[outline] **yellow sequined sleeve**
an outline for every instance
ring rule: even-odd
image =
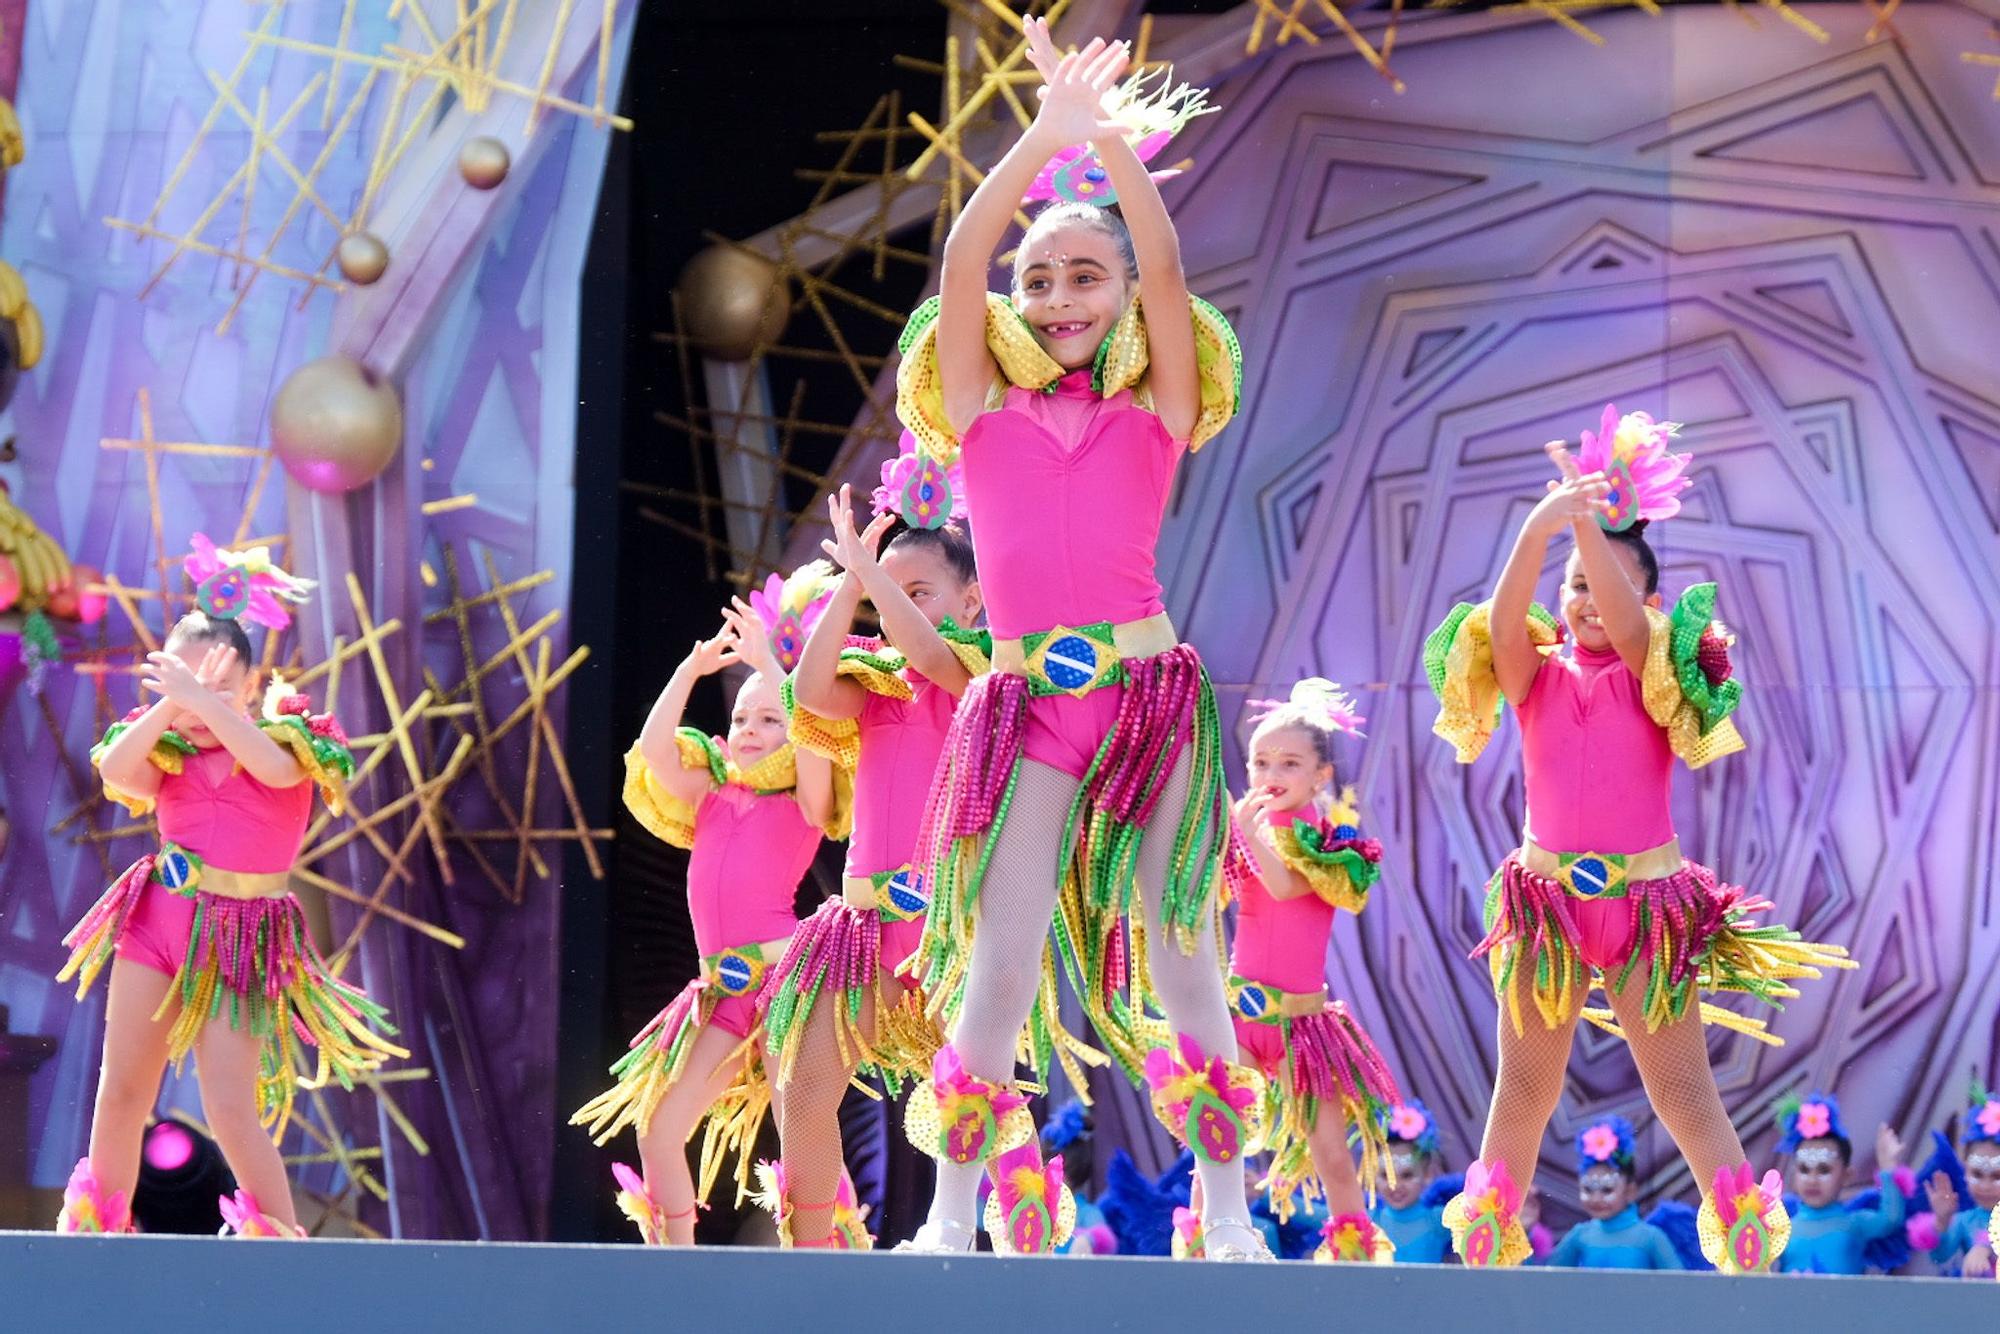
[[[1195,452],[1222,430],[1234,416],[1240,404],[1243,374],[1241,349],[1233,328],[1219,310],[1200,298],[1189,295],[1190,313],[1195,337],[1200,395],[1200,408],[1188,442],[1189,452]],[[1147,374],[1150,353],[1144,314],[1137,300],[1113,331],[1103,374],[1102,392],[1106,397],[1131,387],[1136,403],[1151,410],[1153,405]]]
[[[1645,609],[1650,630],[1647,654],[1641,678],[1642,695],[1647,714],[1666,731],[1672,752],[1694,771],[1722,757],[1745,750],[1745,742],[1727,714],[1734,709],[1734,697],[1725,708],[1709,702],[1712,715],[1705,730],[1702,704],[1709,693],[1705,681],[1697,680],[1691,694],[1684,671],[1700,672],[1693,662],[1693,650],[1686,647],[1686,635],[1673,618],[1651,607]],[[1683,651],[1676,653],[1677,635]]]
[[[1337,801],[1324,824],[1297,823],[1271,829],[1273,846],[1286,867],[1303,878],[1316,896],[1333,907],[1358,914],[1366,907],[1369,891],[1380,878],[1381,845],[1376,841],[1359,837],[1354,792],[1350,789]]]
[[[164,775],[176,775],[182,772],[184,754],[193,750],[174,733],[166,733],[154,746],[148,755],[148,761]],[[127,792],[108,781],[102,781],[106,797],[123,808],[135,818],[144,818],[153,812],[156,798]],[[141,707],[110,727],[104,736],[90,751],[90,760],[94,768],[100,768],[104,754],[116,739],[125,732],[144,711]]]
[[[957,459],[961,444],[945,413],[937,354],[939,298],[931,297],[912,316],[899,341],[900,362],[897,374],[897,414],[917,439],[926,455],[947,466]],[[1063,370],[1039,345],[1023,319],[1004,295],[987,293],[986,340],[999,372],[994,388],[1002,391],[1009,382],[1026,388],[1042,388],[1060,378]]]
[[[643,827],[672,846],[692,850],[696,823],[696,807],[674,795],[655,777],[636,742],[625,756],[626,774],[623,795],[627,807]],[[718,759],[712,744],[691,729],[682,728],[676,738],[681,764],[688,769],[709,769],[713,779]]]
[[[1458,603],[1425,642],[1424,659],[1428,679],[1439,700],[1439,712],[1431,730],[1453,745],[1458,763],[1471,763],[1482,752],[1498,724],[1503,697],[1494,669],[1490,632],[1491,601],[1478,604]],[[1532,644],[1544,655],[1555,650],[1559,637],[1554,617],[1538,605],[1531,608],[1527,626]]]

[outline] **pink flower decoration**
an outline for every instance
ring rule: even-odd
[[[1422,1113],[1407,1105],[1398,1105],[1392,1109],[1388,1119],[1388,1127],[1392,1138],[1408,1141],[1415,1141],[1422,1137],[1427,1128],[1427,1121]]]
[[[1624,531],[1640,520],[1668,519],[1680,511],[1678,495],[1692,484],[1683,474],[1692,456],[1669,453],[1666,446],[1679,430],[1679,423],[1657,422],[1646,412],[1619,415],[1615,405],[1605,406],[1598,432],[1582,431],[1578,463],[1584,473],[1603,472],[1614,488],[1605,500],[1606,512],[1598,519],[1602,526],[1612,531]]]
[[[1610,1162],[1616,1156],[1619,1146],[1617,1133],[1608,1125],[1598,1124],[1590,1127],[1583,1133],[1582,1146],[1585,1154],[1596,1162]]]
[[[1906,1237],[1911,1248],[1920,1251],[1928,1251],[1936,1248],[1941,1240],[1934,1213],[1927,1211],[1912,1215],[1906,1221]]]
[[[1804,1140],[1826,1137],[1831,1134],[1831,1118],[1829,1109],[1824,1103],[1814,1102],[1801,1103],[1796,1121],[1799,1137]]]
[[[881,464],[881,483],[871,495],[873,514],[895,513],[913,528],[935,529],[954,519],[964,523],[970,520],[962,466],[956,462],[946,468],[921,453],[913,432],[903,431],[898,456]]]
[[[292,694],[279,701],[276,707],[279,715],[308,715],[310,711],[310,700],[305,694]]]
[[[337,720],[330,713],[308,717],[308,728],[313,734],[333,741],[344,747],[349,746],[349,738]]]
[[[1974,1119],[1983,1134],[1989,1137],[2000,1137],[2000,1100],[1987,1100],[1975,1115]]]

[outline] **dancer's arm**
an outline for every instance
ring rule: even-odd
[[[1146,377],[1152,386],[1152,405],[1168,435],[1177,440],[1189,438],[1202,411],[1202,380],[1194,352],[1194,322],[1188,318],[1188,279],[1180,267],[1180,238],[1157,185],[1117,122],[1100,122],[1089,140],[1118,194],[1118,209],[1132,235],[1132,255],[1137,262],[1140,307],[1151,315],[1146,322]],[[1065,85],[1055,44],[1048,35],[1048,20],[1028,20],[1028,52],[1050,87],[1050,99]],[[1130,61],[1130,48],[1122,42],[1113,45],[1108,83],[1101,71],[1092,79],[1098,99],[1121,79]],[[1073,65],[1067,80],[1075,81],[1079,73]]]
[[[151,752],[168,730],[176,709],[171,701],[162,698],[151,705],[102,750],[97,760],[102,782],[135,798],[150,800],[157,796],[164,773],[149,761]]]
[[[284,789],[306,781],[307,774],[292,751],[276,743],[235,707],[232,700],[217,692],[216,687],[237,664],[236,650],[218,643],[205,655],[199,671],[190,668],[179,656],[161,650],[149,653],[143,687],[157,692],[180,708],[194,713],[248,774],[268,787]]]
[[[1878,1128],[1876,1143],[1876,1162],[1880,1201],[1878,1208],[1855,1213],[1852,1224],[1867,1237],[1876,1238],[1889,1236],[1904,1227],[1907,1210],[1906,1200],[1893,1176],[1903,1157],[1903,1144],[1890,1126],[1885,1123]]]
[[[1573,520],[1571,526],[1592,599],[1608,639],[1630,671],[1636,676],[1643,673],[1651,635],[1642,592],[1635,587],[1611,548],[1611,543],[1593,515]],[[1580,468],[1561,442],[1552,442],[1545,448],[1567,482],[1581,478]]]
[[[1931,1208],[1939,1241],[1930,1251],[1932,1259],[1941,1264],[1953,1259],[1966,1248],[1962,1238],[1955,1237],[1953,1230],[1959,1215],[1959,1204],[1956,1191],[1947,1173],[1938,1170],[1926,1185],[1926,1196]]]
[[[699,802],[713,783],[706,768],[688,768],[682,764],[676,736],[694,685],[701,679],[741,660],[735,632],[726,625],[714,638],[696,641],[654,703],[639,738],[639,748],[653,779],[673,797],[692,806]]]
[[[1236,816],[1257,863],[1260,881],[1273,899],[1284,901],[1309,896],[1314,892],[1305,877],[1285,864],[1273,843],[1266,814],[1274,798],[1273,794],[1260,789],[1247,794],[1237,805]]]
[[[1551,482],[1547,493],[1527,516],[1493,592],[1490,619],[1490,635],[1496,679],[1507,702],[1518,707],[1526,698],[1542,660],[1527,632],[1527,622],[1535,588],[1550,539],[1579,518],[1588,523],[1609,487],[1600,474]]]
[[[807,823],[822,828],[831,822],[835,804],[832,762],[826,758],[801,748],[794,748],[795,780],[793,795]],[[766,681],[782,683],[786,675],[759,620],[750,606],[739,598],[733,598],[730,606],[724,609],[725,626],[736,636],[737,650],[743,662]]]
[[[1042,167],[1062,148],[1087,141],[1095,133],[1102,96],[1116,81],[1126,59],[1123,48],[1094,39],[1082,51],[1061,57],[1036,118],[970,197],[946,239],[941,262],[937,360],[945,415],[954,433],[962,435],[984,410],[987,393],[997,370],[986,343],[985,326],[989,268],[1021,199]]]
[[[856,531],[853,515],[851,489],[844,485],[838,495],[828,500],[836,537],[821,544],[824,550],[846,570],[850,579],[858,579],[877,612],[884,633],[914,670],[955,697],[962,695],[972,677],[949,645],[905,591],[883,569],[876,554],[883,534],[892,522],[890,516],[878,516],[865,531]]]
[[[792,676],[793,694],[797,706],[822,718],[853,720],[861,715],[868,693],[857,681],[838,675],[840,657],[865,590],[860,579],[850,566],[837,587],[823,614],[811,631]],[[837,560],[839,556],[830,543],[822,543]],[[834,510],[835,498],[829,497],[829,511]]]

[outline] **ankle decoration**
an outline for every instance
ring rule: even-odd
[[[1153,1048],[1145,1059],[1145,1077],[1152,1091],[1152,1107],[1161,1124],[1202,1161],[1226,1165],[1257,1151],[1262,1139],[1261,1106],[1266,1082],[1257,1071],[1206,1054],[1194,1037],[1182,1032],[1172,1048]]]
[[[994,1187],[985,1207],[984,1224],[998,1254],[1046,1254],[1067,1243],[1073,1234],[1076,1220],[1075,1202],[1064,1176],[1060,1155],[1044,1163],[1038,1143],[1032,1142],[993,1157],[988,1170]]]
[[[1025,1099],[1012,1085],[987,1081],[966,1071],[954,1046],[946,1043],[934,1057],[932,1079],[910,1097],[905,1123],[906,1134],[913,1146],[934,1158],[960,1164],[983,1164],[1002,1153],[1033,1142],[1037,1133]]]
[[[1532,1250],[1518,1216],[1522,1198],[1503,1160],[1490,1163],[1481,1160],[1472,1164],[1467,1170],[1464,1189],[1444,1206],[1443,1222],[1452,1235],[1454,1248],[1464,1264],[1475,1267],[1513,1267],[1525,1262]]]

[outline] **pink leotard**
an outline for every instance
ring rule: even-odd
[[[968,494],[978,497],[973,539],[990,626],[997,638],[1014,638],[1056,627],[1138,621],[1164,611],[1156,570],[1156,547],[1174,472],[1185,445],[1172,439],[1154,413],[1134,406],[1129,390],[1103,400],[1092,389],[1088,370],[1065,375],[1051,394],[1010,386],[1002,406],[981,416],[964,436],[962,458]],[[1028,758],[1081,778],[1115,720],[1121,689],[1105,687],[1083,698],[1041,697],[1031,704],[1025,747]]]
[[[1517,711],[1522,731],[1529,838],[1553,852],[1635,853],[1660,846],[1675,837],[1670,810],[1672,755],[1666,733],[1645,711],[1640,682],[1615,652],[1575,649],[1571,655],[1551,654],[1543,659],[1528,695]]]
[[[956,697],[908,667],[901,674],[915,694],[907,702],[869,692],[857,721],[861,741],[854,796],[854,822],[846,859],[846,873],[857,878],[897,870],[914,860],[924,809],[956,704]]]
[[[234,754],[218,745],[185,757],[181,774],[163,774],[155,803],[161,839],[182,846],[213,868],[251,874],[278,873],[292,869],[312,808],[314,784],[306,778],[287,788],[272,788],[239,768]],[[156,883],[147,883],[116,944],[115,954],[171,976],[177,972],[187,951],[196,903]]]
[[[704,957],[730,947],[784,940],[797,928],[794,897],[814,855],[822,834],[806,820],[791,792],[761,796],[739,783],[712,788],[697,807],[694,843],[687,876],[688,900],[698,950]]]
[[[1273,897],[1254,870],[1238,883],[1238,918],[1230,958],[1231,973],[1291,992],[1314,992],[1324,987],[1327,954],[1336,908],[1316,894],[1310,893],[1286,900]],[[1307,808],[1277,817],[1295,825],[1317,823],[1316,813]]]

